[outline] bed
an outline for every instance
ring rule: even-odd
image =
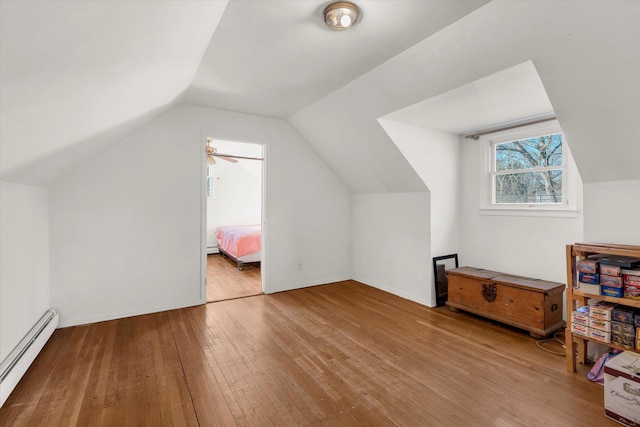
[[[261,261],[261,225],[240,225],[238,226],[220,226],[216,228],[216,235],[218,242],[219,251],[223,256],[227,256],[237,262],[238,266],[238,270],[242,270],[244,263],[256,263]]]

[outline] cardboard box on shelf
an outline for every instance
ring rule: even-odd
[[[601,293],[600,285],[598,284],[593,284],[579,283],[579,290],[584,293],[594,295],[600,295]]]
[[[606,416],[627,426],[640,426],[640,390],[640,355],[631,351],[625,351],[616,356],[609,358],[605,364],[604,373],[604,384],[605,388],[604,399],[605,412]]]
[[[592,339],[606,343],[610,343],[611,339],[611,333],[590,327],[588,333],[589,333],[588,337]]]
[[[601,294],[606,296],[618,298],[623,298],[624,294],[623,288],[613,287],[601,285]]]
[[[612,328],[612,326],[611,321],[604,320],[600,318],[591,317],[590,316],[588,325],[591,329],[592,328],[607,332],[611,332]]]
[[[573,334],[580,335],[586,337],[590,336],[589,335],[589,327],[585,325],[578,323],[572,323],[571,326],[571,331]]]
[[[600,318],[601,319],[611,321],[612,311],[616,304],[610,302],[604,301],[599,301],[590,307],[590,317]]]
[[[599,284],[600,282],[600,275],[598,274],[584,273],[580,272],[579,275],[579,282],[590,284]]]
[[[622,271],[622,267],[619,266],[607,265],[604,264],[600,266],[600,275],[616,276],[620,276]]]
[[[593,274],[598,273],[598,262],[595,260],[577,260],[575,264],[577,273],[578,272],[586,273],[590,273]]]

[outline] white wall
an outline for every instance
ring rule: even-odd
[[[223,225],[241,225],[260,224],[262,219],[262,170],[263,162],[259,160],[245,159],[239,158],[235,164],[221,158],[217,158],[216,163],[210,167],[212,178],[213,197],[207,199],[207,248],[217,248],[212,252],[217,252],[218,242],[214,231],[217,227]],[[262,145],[256,144],[219,140],[215,140],[211,143],[219,153],[262,159]]]
[[[629,181],[619,181],[585,184],[584,189],[584,241],[589,242],[596,242],[640,245],[640,180],[631,180]]]
[[[431,306],[435,305],[434,284],[429,280],[432,267],[431,259],[429,223],[429,192],[412,193],[356,194],[352,196],[351,243],[352,271],[353,279],[411,300]]]
[[[462,180],[462,211],[460,241],[460,264],[565,283],[566,279],[565,245],[581,241],[583,236],[582,193],[582,182],[577,183],[577,200],[578,212],[576,217],[548,217],[501,215],[483,215],[479,210],[481,203],[480,197],[487,193],[484,189],[487,179],[484,174],[484,166],[486,153],[483,146],[487,138],[482,138],[478,141],[471,141],[463,143]],[[580,179],[574,164],[570,169],[572,179]]]
[[[263,279],[265,292],[273,292],[349,278],[349,226],[350,196],[345,187],[313,152],[295,130],[284,121],[185,105],[179,105],[56,182],[50,189],[52,276],[51,292],[53,304],[60,309],[62,326],[85,323],[197,304],[204,301],[201,277],[204,232],[202,219],[204,151],[203,135],[224,139],[256,142],[266,144],[266,213]]]
[[[49,245],[48,192],[46,188],[17,184],[1,181],[0,186],[0,331],[0,361],[5,358],[50,306],[49,283]]]
[[[460,177],[461,147],[460,136],[454,134],[432,130],[417,126],[384,119],[379,119],[380,123],[393,141],[430,190],[430,197],[431,251],[434,257],[458,252]]]

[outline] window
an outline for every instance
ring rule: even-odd
[[[562,132],[544,135],[536,136],[504,142],[492,143],[492,182],[493,204],[498,205],[511,204],[534,205],[546,205],[551,204],[560,205],[564,204],[563,193],[564,170],[563,153],[563,137]]]
[[[482,160],[484,173],[486,177],[485,185],[480,185],[479,190],[480,213],[484,215],[537,216],[576,217],[578,213],[578,200],[581,189],[579,175],[571,155],[568,143],[557,121],[550,121],[497,131],[482,137],[480,144],[485,156]]]

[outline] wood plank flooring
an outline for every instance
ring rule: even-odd
[[[541,351],[527,333],[469,315],[449,311],[446,307],[428,308],[353,281],[349,281],[293,291],[218,302],[202,306],[58,330],[0,411],[0,425],[83,425],[173,425],[229,426],[382,425],[430,426],[617,426],[603,415],[603,388],[585,379],[586,366],[574,375],[566,371],[564,358]]]
[[[227,257],[223,258],[221,254],[207,255],[207,302],[219,301],[250,296],[257,295],[262,293],[262,288],[260,264],[245,264],[242,270],[238,270],[236,262]]]

